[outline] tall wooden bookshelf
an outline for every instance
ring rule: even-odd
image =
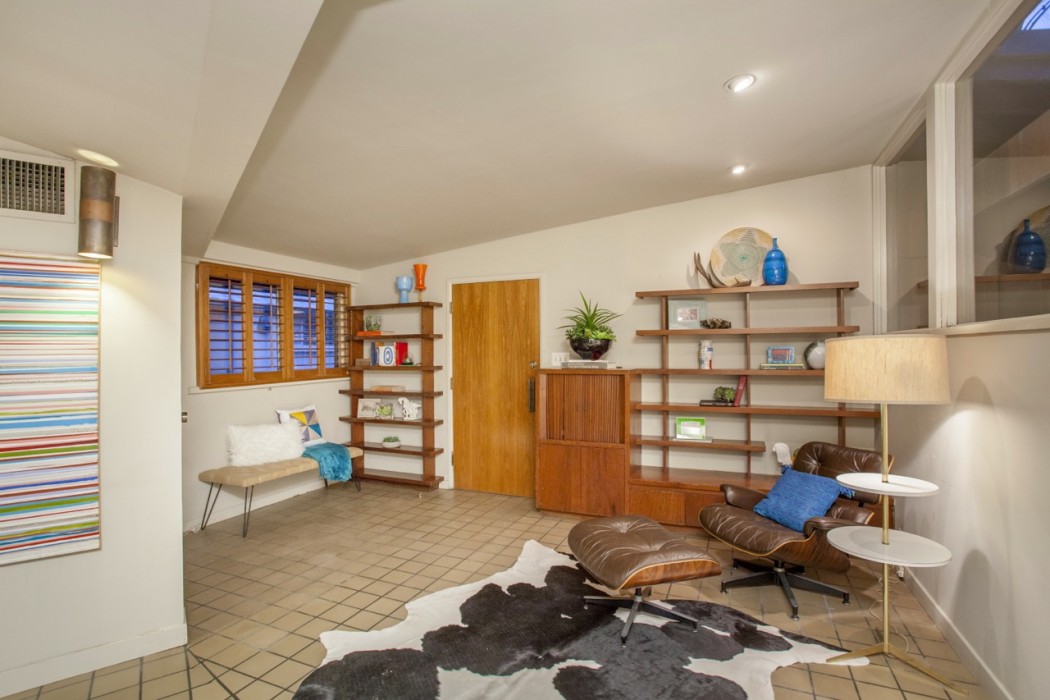
[[[350,397],[351,414],[339,418],[351,425],[351,439],[347,444],[361,449],[365,454],[354,461],[353,478],[389,482],[435,489],[444,478],[435,474],[436,457],[444,451],[435,444],[435,428],[444,422],[435,418],[435,399],[443,394],[436,390],[436,374],[444,368],[434,364],[434,342],[444,336],[434,333],[434,312],[443,306],[435,301],[350,306],[348,310],[351,353],[351,365],[349,369],[349,388],[339,392]],[[381,397],[388,399],[404,397],[421,402],[420,418],[413,420],[362,417],[358,415],[358,398]],[[378,336],[364,334],[364,316],[375,311],[418,309],[418,332],[388,333]],[[404,341],[419,345],[417,364],[392,366],[361,365],[360,361],[370,357],[371,344],[376,341]],[[366,441],[367,425],[410,427],[419,430],[419,441],[413,445],[403,443],[397,448],[384,447],[382,442]],[[420,460],[421,465],[419,473],[367,467],[368,455],[377,453]],[[388,384],[407,373],[419,374],[420,389],[393,392],[370,389],[377,383]]]

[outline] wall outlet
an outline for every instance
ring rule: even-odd
[[[562,362],[568,362],[571,358],[571,354],[566,352],[553,352],[552,355],[552,366],[556,368],[560,366]]]

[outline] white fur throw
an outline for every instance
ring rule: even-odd
[[[248,425],[239,426],[233,425],[227,426],[227,434],[230,465],[235,466],[250,466],[300,457],[304,451],[301,432],[301,425],[297,422],[287,423]]]

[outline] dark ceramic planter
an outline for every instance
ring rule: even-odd
[[[597,360],[608,351],[611,345],[612,341],[608,339],[596,339],[580,338],[578,339],[570,339],[570,346],[579,356],[582,360]]]

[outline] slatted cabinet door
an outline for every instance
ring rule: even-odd
[[[628,464],[628,419],[629,373],[624,371],[592,370],[544,370],[537,374],[537,415],[536,505],[538,509],[601,516],[626,512],[626,480]]]

